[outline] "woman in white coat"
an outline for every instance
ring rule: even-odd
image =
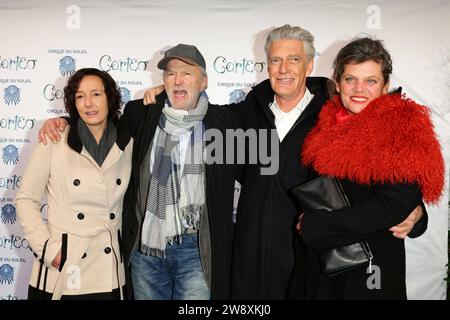
[[[108,73],[92,68],[78,70],[70,79],[64,90],[66,111],[70,114],[69,126],[63,131],[61,141],[57,144],[38,144],[22,177],[22,184],[16,198],[18,219],[35,257],[30,282],[28,299],[122,299],[125,280],[124,268],[120,246],[123,198],[130,178],[131,168],[132,141],[128,132],[118,119],[120,112],[120,93],[115,82]],[[40,210],[42,197],[44,192],[48,201],[47,222],[43,220]]]

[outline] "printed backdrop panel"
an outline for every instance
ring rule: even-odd
[[[25,299],[27,294],[27,284],[33,257],[17,222],[14,200],[28,158],[37,142],[37,132],[45,119],[64,114],[63,89],[68,78],[75,70],[84,67],[95,67],[109,72],[118,83],[125,101],[141,98],[146,88],[162,83],[161,71],[155,67],[164,50],[179,43],[195,44],[205,56],[209,81],[208,94],[213,103],[226,103],[240,101],[253,85],[267,78],[267,66],[264,50],[264,36],[273,27],[285,24],[299,25],[311,31],[315,37],[317,53],[313,75],[330,76],[333,57],[344,44],[361,33],[366,33],[384,40],[392,55],[394,66],[391,87],[402,86],[406,94],[431,108],[436,128],[443,145],[448,170],[450,139],[450,6],[448,1],[435,0],[375,1],[348,0],[342,1],[309,1],[289,0],[271,1],[249,0],[204,0],[192,1],[170,0],[138,0],[60,1],[5,0],[0,3],[0,146],[0,299]],[[427,233],[418,239],[407,239],[407,275],[408,295],[409,299],[445,299],[447,254],[448,205],[448,188],[439,206],[428,208],[429,224]],[[42,211],[45,216],[46,205],[43,199]]]

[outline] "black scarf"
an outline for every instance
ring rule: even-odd
[[[109,119],[106,127],[98,145],[94,136],[85,123],[80,117],[77,122],[77,128],[79,137],[82,144],[88,152],[94,159],[100,168],[106,158],[110,150],[116,141],[117,139],[117,131],[115,126]]]

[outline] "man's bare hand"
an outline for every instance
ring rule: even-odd
[[[144,95],[144,105],[155,104],[156,102],[156,96],[162,92],[163,90],[164,92],[164,85],[159,85],[161,86],[154,87],[147,90]]]
[[[57,143],[60,139],[61,138],[60,133],[57,131],[63,132],[67,125],[67,121],[63,118],[53,118],[47,120],[39,131],[38,140],[38,141],[43,143],[45,146],[47,143],[47,136],[53,143]]]
[[[397,225],[389,229],[389,231],[393,232],[393,236],[403,239],[406,238],[409,233],[413,228],[415,224],[419,221],[423,214],[423,211],[421,206],[417,206],[409,215],[404,221]]]

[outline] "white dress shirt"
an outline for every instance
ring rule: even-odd
[[[310,102],[312,100],[313,96],[307,88],[303,97],[299,102],[291,111],[287,112],[283,112],[278,105],[274,96],[274,102],[270,106],[270,108],[273,113],[275,117],[275,125],[281,143],[284,138],[291,129],[294,124],[306,107]]]

